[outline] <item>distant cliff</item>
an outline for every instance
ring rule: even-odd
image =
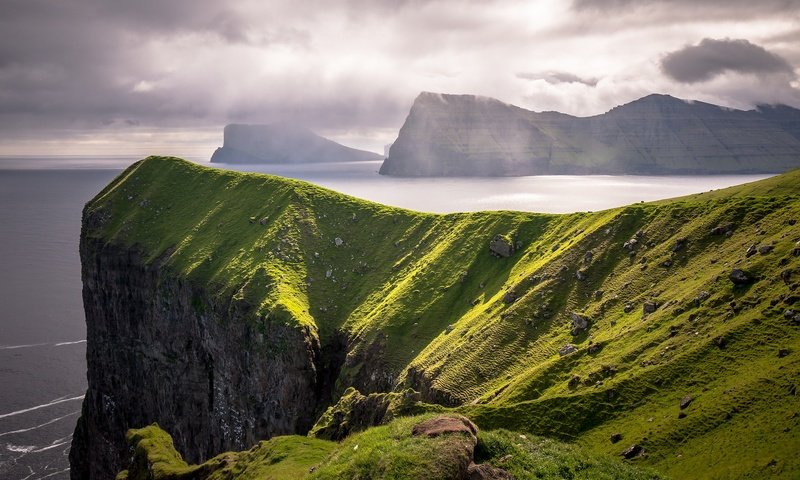
[[[320,136],[308,129],[296,126],[276,124],[270,125],[253,125],[231,124],[224,127],[224,147],[217,148],[212,157],[210,162],[239,164],[250,163],[304,163],[370,161],[383,160],[382,156],[376,153],[350,148]]]
[[[576,117],[556,112],[533,112],[489,98],[470,95],[449,95],[424,92],[418,96],[381,169],[380,174],[404,176],[512,176],[554,174],[720,174],[747,173],[777,173],[800,167],[800,110],[785,106],[767,106],[749,111],[734,110],[702,102],[691,102],[664,95],[650,95],[594,117]]]

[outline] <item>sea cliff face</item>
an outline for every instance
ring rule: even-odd
[[[749,111],[734,110],[702,102],[691,102],[664,95],[650,95],[613,109],[605,114],[589,117],[576,117],[556,112],[533,112],[489,98],[470,95],[453,95],[424,92],[418,96],[381,169],[380,174],[404,176],[508,176],[562,174],[683,174],[778,173],[800,166],[799,110],[787,106],[765,107]]]
[[[279,324],[254,324],[252,307],[243,301],[209,297],[202,288],[174,275],[158,261],[145,264],[140,251],[104,242],[84,234],[81,244],[83,291],[88,333],[88,389],[70,453],[73,479],[112,479],[127,462],[128,449],[124,433],[130,428],[156,422],[168,429],[185,458],[198,463],[221,451],[245,449],[260,439],[276,435],[306,432],[311,426],[320,401],[321,355],[318,341],[307,327],[289,327]],[[100,219],[90,216],[84,218],[84,230]]]

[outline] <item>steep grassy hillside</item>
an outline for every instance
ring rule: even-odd
[[[655,468],[674,478],[796,478],[800,471],[800,402],[796,394],[800,368],[800,323],[797,287],[800,277],[800,172],[796,171],[752,184],[678,199],[597,212],[562,215],[504,212],[433,215],[380,206],[294,180],[209,169],[176,159],[151,157],[132,166],[86,206],[97,222],[90,235],[116,245],[135,247],[179,277],[206,288],[209,295],[239,298],[254,306],[253,327],[265,329],[271,321],[312,330],[325,348],[345,341],[346,355],[335,386],[334,398],[352,385],[364,393],[414,388],[425,401],[456,408],[485,429],[501,428],[567,440],[595,452],[617,455],[636,443],[645,452],[632,461]],[[499,234],[495,249],[510,256],[492,255],[488,245]],[[735,285],[729,277],[734,268],[743,270]],[[243,348],[281,348],[268,342]]]

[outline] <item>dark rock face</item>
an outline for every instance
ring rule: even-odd
[[[490,242],[489,245],[490,252],[494,255],[500,257],[510,257],[514,251],[514,247],[511,242],[505,236],[497,234]]]
[[[650,95],[597,116],[581,118],[554,112],[533,112],[489,98],[470,95],[452,95],[423,92],[417,98],[381,169],[380,174],[404,176],[507,176],[557,174],[690,174],[781,172],[800,166],[800,140],[795,133],[800,122],[800,110],[789,107],[744,111],[729,109],[701,102],[689,102],[666,95]]]
[[[124,436],[127,429],[157,422],[173,434],[176,446],[190,462],[200,462],[222,451],[246,449],[258,440],[280,434],[303,433],[309,429],[319,403],[329,401],[319,387],[324,383],[319,343],[307,328],[270,324],[258,326],[249,317],[250,307],[242,302],[209,300],[202,290],[172,276],[157,263],[146,266],[135,249],[125,249],[83,236],[81,242],[83,293],[87,325],[88,390],[73,438],[70,459],[72,479],[113,479],[127,461],[128,449]]]
[[[277,124],[271,125],[252,125],[230,124],[225,127],[223,147],[217,148],[211,159],[211,163],[231,163],[235,164],[264,163],[302,163],[364,161],[375,161],[384,159],[380,154],[351,148],[317,135],[312,131],[301,127]]]

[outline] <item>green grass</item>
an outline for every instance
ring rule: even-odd
[[[484,212],[444,215],[425,214],[374,204],[295,180],[209,169],[176,159],[151,157],[132,166],[87,205],[85,235],[141,250],[149,260],[166,259],[164,268],[205,288],[209,295],[240,299],[257,307],[252,323],[269,321],[309,328],[325,345],[338,330],[355,340],[336,386],[338,394],[375,376],[372,388],[401,390],[409,386],[425,392],[426,400],[445,399],[487,429],[499,428],[558,438],[594,452],[617,456],[625,446],[639,442],[648,454],[635,462],[656,468],[675,478],[796,478],[800,471],[800,403],[796,394],[800,371],[800,329],[782,316],[787,308],[799,309],[800,257],[791,254],[800,237],[800,170],[730,189],[598,212],[557,215],[511,212]],[[487,243],[498,233],[521,245],[509,259],[490,256]],[[734,288],[727,277],[732,268],[743,268],[760,278],[750,287]],[[592,319],[588,332],[572,336],[569,314],[573,310]],[[710,236],[711,228],[731,221],[735,226],[732,236]],[[744,253],[751,244],[774,245],[773,252],[747,257]],[[622,245],[639,231],[643,233],[632,258]],[[696,398],[679,420],[679,400],[688,393]],[[568,342],[578,346],[578,352],[561,358],[557,351]],[[642,303],[655,300],[660,306],[655,312],[643,317]],[[621,445],[607,440],[613,432],[624,435]],[[796,271],[787,285],[781,278],[782,270]],[[502,301],[509,289],[518,297],[512,304]],[[686,238],[686,247],[672,252],[677,240]],[[778,359],[778,349],[788,349],[791,354]]]
[[[224,453],[200,465],[187,466],[174,449],[169,435],[155,426],[129,432],[128,438],[137,453],[148,460],[135,463],[135,468],[121,474],[118,478],[128,478],[220,480],[271,479],[427,479],[431,480],[455,478],[459,465],[472,455],[472,443],[460,433],[430,438],[411,435],[412,427],[435,414],[419,416],[399,418],[386,425],[372,428],[352,435],[340,443],[297,436],[277,437],[258,444],[248,451]],[[562,479],[655,480],[663,477],[651,470],[627,465],[614,458],[549,439],[501,430],[479,432],[475,455],[476,462],[489,464],[507,470],[517,479]]]

